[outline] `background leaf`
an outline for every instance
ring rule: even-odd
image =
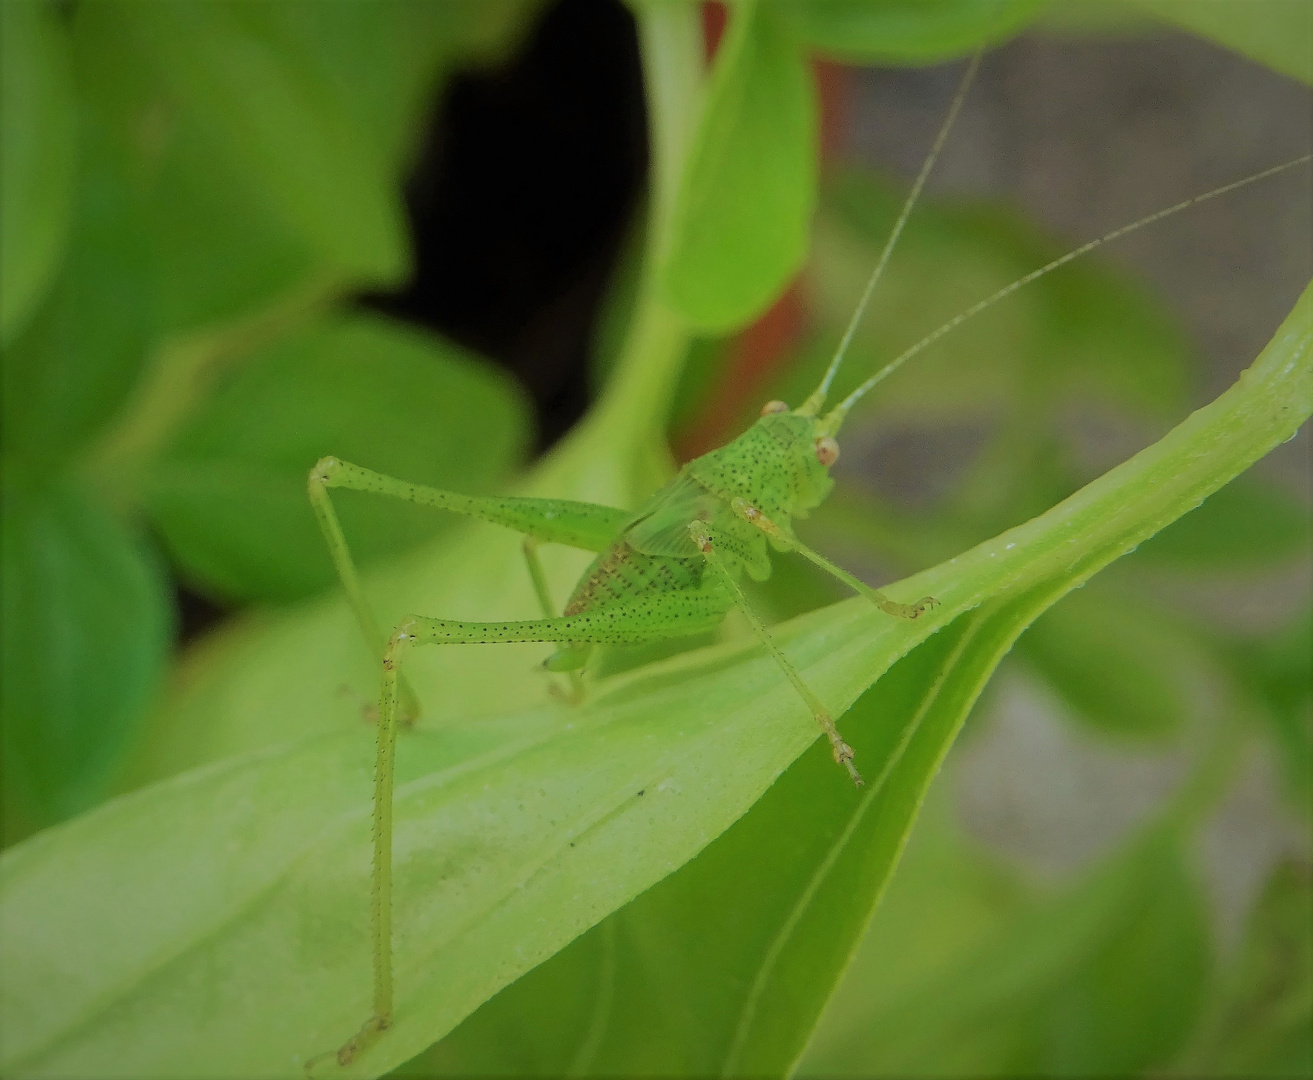
[[[172,635],[170,599],[162,575],[145,548],[112,517],[70,486],[35,482],[10,470],[5,477],[3,528],[3,726],[6,840],[89,807],[101,798],[126,745],[134,735],[164,667]]]
[[[75,110],[65,30],[53,4],[38,0],[13,0],[0,6],[0,135],[5,151],[0,157],[0,342],[7,343],[36,305],[56,272],[68,229],[75,168]]]
[[[862,1011],[859,1002],[839,1000],[848,1015],[846,1029],[827,1034],[802,1065],[802,1075],[1132,1075],[1166,1063],[1188,1035],[1201,1007],[1209,963],[1207,929],[1201,895],[1184,865],[1176,836],[1149,836],[1078,884],[1045,901],[1021,905],[1011,917],[1000,919],[977,941],[962,940],[956,962],[938,964],[933,976],[895,998],[883,994],[875,1007]],[[904,927],[885,926],[879,913],[857,963],[878,965],[891,950],[894,964],[906,967],[905,950],[919,947]],[[928,927],[920,925],[914,937],[923,939]]]
[[[1038,14],[1046,0],[794,0],[782,6],[800,37],[823,53],[849,62],[872,64],[921,64],[962,56],[981,44],[999,42],[1017,32]]]
[[[962,363],[960,343],[950,340],[930,347],[863,405],[862,416],[929,416],[941,421],[984,412],[1019,413],[1043,401],[1051,411],[1071,400],[1110,402],[1155,417],[1178,415],[1188,399],[1188,345],[1151,295],[1124,276],[1092,262],[1064,268],[972,321],[971,362]],[[872,307],[858,330],[833,392],[840,395],[964,308],[1066,251],[1068,247],[1007,208],[971,202],[930,201],[910,219]],[[801,400],[814,386],[835,348],[900,207],[900,193],[878,178],[848,170],[825,185],[813,254],[804,280],[819,329],[801,364],[791,365],[771,387],[790,401]]]
[[[1191,709],[1190,691],[1201,675],[1187,638],[1166,618],[1129,593],[1095,585],[1070,595],[1031,626],[1019,644],[1019,654],[1054,688],[1074,715],[1107,734],[1136,737],[1161,737],[1176,731]]]
[[[72,16],[79,77],[89,98],[101,103],[149,195],[149,223],[159,265],[157,305],[162,330],[176,332],[219,324],[265,308],[294,293],[331,291],[360,270],[354,263],[341,268],[285,203],[298,198],[295,177],[276,154],[257,160],[234,151],[228,140],[244,136],[209,120],[206,109],[173,91],[142,58],[151,52],[121,5],[105,3],[79,6]],[[299,63],[316,99],[283,106],[313,110],[314,115],[288,119],[299,134],[278,152],[289,155],[330,151],[309,141],[315,123],[351,131],[349,153],[374,167],[373,194],[357,191],[355,198],[389,201],[414,153],[413,139],[444,66],[494,54],[513,40],[526,5],[512,0],[428,4],[412,0],[384,0],[364,5],[348,3],[239,5],[250,25],[224,39],[249,51],[261,47],[282,63]],[[305,159],[303,169],[331,172],[316,183],[351,183],[336,161]],[[340,203],[342,213],[355,213],[352,202]]]
[[[997,661],[1020,628],[1023,603],[1003,612],[964,617],[901,660],[846,714],[843,727],[859,754],[869,786],[856,792],[836,782],[828,750],[817,743],[785,772],[750,811],[693,860],[490,1001],[443,1041],[403,1070],[403,1075],[554,1074],[774,1075],[787,1073],[798,1057],[897,861],[906,834],[946,748]],[[563,1016],[562,1002],[575,1003]]]
[[[740,326],[766,307],[783,288],[804,259],[815,195],[816,100],[806,60],[780,26],[771,5],[742,4],[734,6],[731,24],[717,57],[704,109],[674,217],[670,249],[663,270],[664,293],[673,307],[697,330],[718,331]]]
[[[1250,692],[1259,714],[1273,737],[1271,745],[1279,757],[1284,778],[1293,803],[1303,811],[1308,809],[1310,790],[1313,785],[1313,613],[1306,610],[1302,615],[1263,639],[1231,643],[1221,654],[1230,661],[1233,678]]]
[[[1313,11],[1301,0],[1247,0],[1242,5],[1231,0],[1127,0],[1132,4],[1167,22],[1213,40],[1275,70],[1313,85]]]
[[[312,55],[310,44],[280,32],[272,6],[235,3],[177,4],[149,12],[128,2],[114,7],[116,31],[142,61],[160,74],[167,89],[164,124],[179,115],[205,134],[240,175],[329,268],[356,282],[379,285],[398,282],[407,270],[409,255],[397,185],[377,135],[365,130]]]
[[[1136,556],[1148,565],[1190,572],[1255,569],[1308,553],[1312,527],[1307,509],[1284,490],[1259,479],[1247,477],[1218,491],[1200,506],[1147,542]]]
[[[3,357],[3,444],[6,451],[47,463],[68,458],[113,417],[134,385],[145,361],[153,330],[151,304],[152,264],[139,195],[99,116],[89,108],[80,114],[84,167],[79,176],[74,220],[65,261],[42,305]]]
[[[1172,1074],[1258,1077],[1307,1075],[1313,1068],[1313,920],[1313,882],[1307,862],[1289,860],[1277,865],[1250,917],[1244,941],[1221,981],[1209,1017],[1186,1054],[1177,1062]]]
[[[305,492],[308,470],[326,454],[422,483],[474,493],[490,489],[506,477],[529,443],[527,408],[508,380],[452,344],[380,317],[358,315],[328,318],[248,357],[188,422],[146,478],[150,511],[174,557],[202,584],[221,595],[236,598],[290,598],[308,594],[337,580]],[[450,515],[344,492],[335,497],[352,552],[364,564],[424,541],[452,524]]]

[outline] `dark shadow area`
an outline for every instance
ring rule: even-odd
[[[545,9],[517,55],[501,70],[458,73],[444,84],[443,97],[405,193],[416,249],[415,277],[403,292],[365,297],[368,306],[437,331],[504,365],[522,381],[537,407],[539,449],[551,444],[582,415],[587,403],[586,366],[593,324],[647,170],[646,122],[639,55],[633,18],[618,0],[561,0]]]

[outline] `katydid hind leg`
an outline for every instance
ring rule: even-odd
[[[392,889],[393,782],[404,656],[416,644],[462,645],[534,642],[627,645],[642,644],[663,638],[682,637],[720,623],[729,606],[724,593],[715,589],[641,596],[576,615],[507,622],[471,622],[409,615],[400,622],[382,649],[378,735],[373,798],[373,863],[370,911],[373,972],[373,1010],[368,1020],[334,1055],[340,1065],[350,1064],[390,1027],[393,1019]],[[306,1069],[326,1058],[321,1054]]]
[[[554,542],[596,551],[604,547],[626,516],[625,512],[602,505],[561,500],[508,497],[476,497],[415,484],[328,456],[320,460],[309,473],[307,493],[337,573],[367,647],[377,659],[384,645],[384,636],[364,592],[355,562],[328,492],[335,487],[363,491],[484,520],[520,531],[537,543]],[[419,699],[404,679],[400,687],[402,724],[412,725],[420,713]],[[530,573],[546,615],[552,615],[541,566],[530,556]],[[582,693],[582,684],[571,679],[575,697]]]

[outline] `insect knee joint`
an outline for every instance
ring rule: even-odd
[[[330,455],[320,459],[311,470],[309,478],[311,482],[323,484],[327,486],[341,466],[341,460]]]
[[[703,554],[709,554],[714,550],[707,523],[700,520],[695,520],[689,523],[689,533],[694,543]]]

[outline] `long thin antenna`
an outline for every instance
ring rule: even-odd
[[[828,414],[818,430],[823,434],[832,434],[838,430],[848,412],[867,392],[913,357],[969,319],[1036,279],[1113,240],[1206,201],[1304,164],[1313,159],[1313,154],[1307,154],[1206,192],[1149,215],[1088,242],[1022,277],[968,308],[910,347],[861,384]]]
[[[980,65],[984,50],[983,46],[972,56],[936,138],[908,195],[834,355],[818,387],[797,411],[804,415],[815,416],[822,407],[876,286],[884,271],[899,237],[957,118]]]

